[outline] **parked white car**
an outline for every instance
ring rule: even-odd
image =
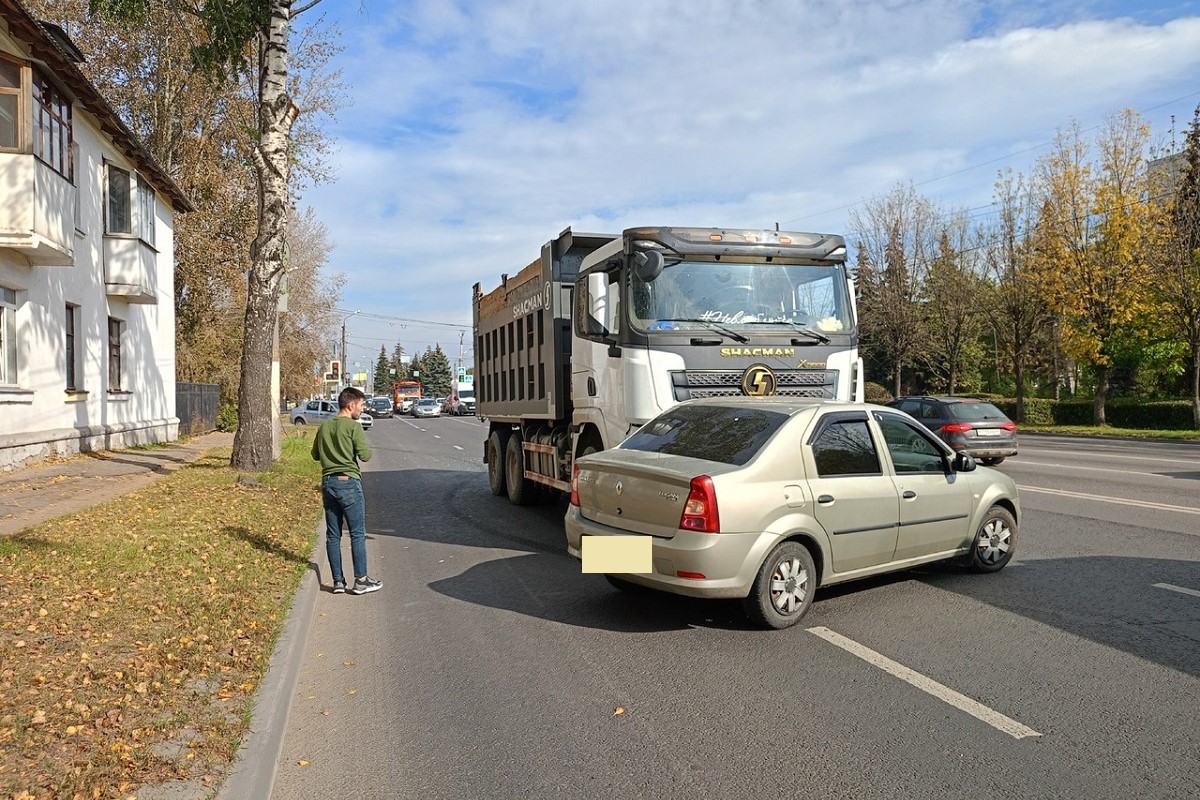
[[[310,424],[317,425],[338,413],[338,407],[336,402],[328,400],[310,400],[293,408],[289,415],[292,425],[303,425]],[[365,412],[360,415],[359,422],[365,430],[371,428],[374,419]]]

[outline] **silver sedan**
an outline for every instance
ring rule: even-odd
[[[764,627],[781,628],[795,624],[807,611],[817,588],[939,561],[955,561],[978,573],[1002,570],[1014,554],[1020,508],[1016,485],[1005,473],[977,465],[970,455],[953,451],[907,415],[883,406],[802,399],[737,397],[688,401],[662,413],[613,450],[581,457],[575,462],[572,497],[565,521],[568,551],[581,559],[585,537],[641,536],[651,540],[651,571],[608,574],[609,581],[622,590],[646,587],[695,597],[742,598],[749,617]]]

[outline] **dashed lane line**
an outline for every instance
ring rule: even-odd
[[[1082,493],[1063,490],[1023,485],[1018,485],[1018,489],[1023,492],[1041,493],[1107,503],[1196,515],[1200,515],[1200,508],[1187,507],[1146,501]]]
[[[825,627],[814,627],[806,630],[813,634],[944,702],[1017,739],[1043,736],[1040,733],[988,707],[866,647]]]
[[[1165,583],[1155,583],[1153,587],[1167,590],[1179,593],[1196,597],[1200,597],[1200,591]]]

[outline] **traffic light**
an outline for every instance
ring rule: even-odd
[[[331,360],[329,372],[334,376],[334,380],[340,380],[341,370],[340,371],[341,362],[338,360]]]

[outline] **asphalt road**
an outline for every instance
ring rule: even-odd
[[[369,437],[377,455],[366,470],[370,571],[385,582],[381,592],[363,597],[333,596],[326,566],[273,795],[278,800],[313,798],[737,798],[786,796],[860,798],[1196,798],[1200,789],[1200,446],[1024,436],[1021,455],[1000,465],[1021,485],[1024,511],[1015,562],[997,575],[979,576],[942,566],[820,592],[802,624],[778,633],[751,629],[734,603],[621,595],[565,554],[561,519],[565,504],[518,509],[489,494],[481,460],[484,427],[474,419],[378,420]]]

